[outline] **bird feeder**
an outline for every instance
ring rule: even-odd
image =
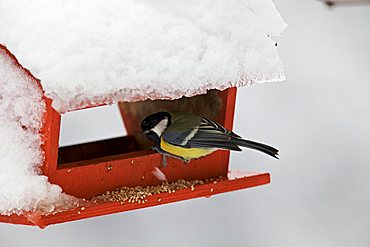
[[[257,173],[234,171],[229,170],[230,151],[217,151],[205,157],[191,161],[188,165],[177,159],[168,158],[166,167],[162,167],[162,156],[149,148],[151,144],[140,133],[140,124],[143,118],[150,113],[163,110],[170,111],[184,111],[204,116],[216,121],[231,130],[233,126],[236,96],[237,92],[236,86],[246,85],[250,82],[245,76],[241,76],[245,83],[233,84],[226,82],[227,86],[203,88],[198,91],[194,90],[186,97],[178,97],[178,92],[174,91],[175,97],[168,96],[148,97],[142,94],[135,95],[127,101],[114,95],[106,94],[102,97],[93,97],[75,104],[71,107],[57,107],[63,105],[51,94],[45,94],[47,90],[44,86],[43,79],[33,75],[33,66],[30,70],[18,59],[17,54],[1,44],[0,49],[4,51],[32,82],[40,88],[44,94],[42,98],[46,109],[43,116],[43,124],[39,133],[42,140],[41,150],[44,156],[43,162],[40,167],[43,175],[47,176],[50,183],[60,186],[64,193],[82,199],[87,202],[97,196],[120,187],[154,186],[162,183],[152,171],[157,168],[164,174],[169,182],[180,180],[201,180],[203,183],[190,188],[179,189],[171,193],[164,193],[148,196],[145,203],[134,202],[126,203],[111,201],[96,200],[65,211],[32,217],[26,214],[20,215],[16,214],[0,216],[0,222],[29,225],[36,225],[40,227],[98,216],[155,206],[201,197],[208,197],[218,194],[270,183],[270,175],[266,173]],[[63,147],[58,147],[61,122],[61,116],[66,112],[105,105],[113,102],[118,102],[120,111],[127,133],[125,137],[111,139]],[[272,41],[270,49],[276,49]],[[282,79],[275,76],[271,76],[278,80]]]
[[[41,132],[44,143],[42,147],[45,156],[45,160],[41,168],[44,175],[48,177],[50,182],[59,185],[65,193],[88,200],[105,192],[124,186],[128,187],[157,185],[161,182],[152,173],[154,167],[159,167],[166,176],[169,182],[176,181],[180,179],[191,180],[209,180],[209,182],[198,186],[194,189],[189,188],[171,193],[157,195],[150,197],[146,203],[131,203],[122,205],[118,202],[101,202],[80,208],[70,210],[53,215],[43,216],[36,221],[31,222],[27,217],[20,215],[0,216],[1,221],[15,224],[36,225],[43,227],[53,224],[153,206],[200,197],[207,197],[221,193],[265,184],[270,182],[270,177],[268,173],[253,173],[233,172],[228,170],[230,151],[218,151],[210,155],[186,164],[176,159],[168,158],[168,166],[162,168],[162,159],[161,155],[150,150],[141,148],[136,138],[140,137],[140,122],[148,107],[152,112],[163,109],[170,110],[181,108],[199,114],[196,109],[204,109],[204,104],[209,104],[209,110],[217,110],[212,114],[213,118],[227,128],[232,130],[236,96],[236,88],[230,88],[223,91],[214,90],[209,92],[205,95],[182,99],[172,102],[151,101],[132,103],[120,103],[120,108],[123,120],[128,133],[127,137],[94,142],[64,147],[58,147],[61,115],[51,106],[52,100],[44,97],[46,108],[44,125]],[[40,85],[36,79],[25,69],[24,73],[33,78],[35,84]],[[1,46],[14,60],[15,58],[5,47]]]

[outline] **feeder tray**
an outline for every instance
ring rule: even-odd
[[[43,227],[53,224],[62,223],[76,220],[148,207],[200,197],[209,197],[216,194],[237,190],[269,183],[271,178],[268,173],[253,174],[240,172],[235,176],[228,171],[230,151],[217,151],[209,155],[186,164],[176,159],[168,158],[168,166],[162,169],[162,156],[148,149],[151,143],[140,135],[140,124],[144,116],[150,113],[162,110],[174,110],[190,112],[207,117],[220,123],[228,129],[232,130],[236,96],[236,88],[230,88],[223,91],[211,90],[206,94],[172,101],[149,101],[119,104],[120,111],[128,134],[126,137],[64,147],[59,147],[59,141],[61,114],[52,108],[52,100],[43,95],[46,111],[44,115],[44,125],[41,130],[43,143],[42,148],[45,158],[41,167],[42,173],[49,178],[49,182],[59,185],[66,194],[87,200],[120,187],[150,186],[161,184],[152,172],[155,167],[161,168],[170,183],[179,179],[190,180],[205,180],[211,178],[225,178],[216,183],[210,182],[196,186],[194,190],[187,189],[179,190],[175,192],[149,196],[146,203],[131,203],[122,205],[118,202],[101,202],[59,213],[34,217],[28,217],[21,215],[0,216],[0,221],[15,224],[33,225]],[[36,78],[19,64],[16,59],[5,47],[1,46],[9,55],[40,88],[41,86]],[[92,105],[90,107],[100,107]]]
[[[193,190],[189,188],[187,189],[179,190],[173,193],[165,193],[149,196],[147,197],[147,201],[144,203],[130,203],[122,204],[119,202],[98,202],[90,206],[84,206],[60,213],[32,218],[22,215],[0,216],[0,221],[7,223],[28,225],[32,225],[44,228],[49,225],[67,222],[88,218],[127,211],[166,204],[194,198],[205,197],[209,198],[214,195],[241,189],[267,184],[270,182],[270,175],[267,173],[256,173],[230,172],[228,177],[216,183],[210,182],[195,186]]]

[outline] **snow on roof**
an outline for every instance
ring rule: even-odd
[[[73,206],[75,199],[62,193],[60,186],[50,184],[46,176],[40,176],[38,166],[43,162],[43,156],[41,148],[41,137],[39,133],[42,124],[43,114],[45,110],[45,104],[42,98],[42,92],[34,78],[31,78],[0,46],[0,138],[1,142],[0,149],[0,214],[20,213],[24,211],[39,211],[43,213],[51,212],[58,207]]]
[[[171,99],[203,93],[212,88],[223,89],[233,86],[245,86],[257,82],[281,81],[285,79],[283,68],[272,37],[280,34],[286,26],[271,0],[164,0],[86,1],[2,0],[0,4],[0,43],[6,46],[17,58],[23,66],[31,71],[34,76],[40,80],[47,96],[53,99],[53,107],[60,112],[64,112],[89,105],[126,101],[150,99]]]

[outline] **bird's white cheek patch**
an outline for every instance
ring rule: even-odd
[[[161,136],[167,127],[168,121],[168,119],[166,118],[162,120],[151,130],[154,131],[160,138]]]

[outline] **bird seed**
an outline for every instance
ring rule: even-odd
[[[101,195],[94,198],[93,200],[96,201],[101,200],[105,202],[120,202],[121,204],[130,203],[143,203],[147,202],[147,197],[153,195],[164,193],[174,193],[179,190],[186,189],[190,188],[193,192],[196,185],[201,185],[205,183],[201,180],[196,180],[188,181],[181,179],[174,182],[168,183],[170,182],[162,182],[162,184],[155,186],[151,186],[143,187],[139,186],[133,187],[124,187],[118,188],[112,191],[108,191]],[[162,200],[160,197],[157,202],[161,202]],[[211,192],[214,190],[212,188]]]

